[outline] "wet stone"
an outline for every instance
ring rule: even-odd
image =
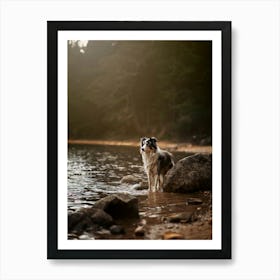
[[[130,184],[139,183],[139,178],[136,177],[132,175],[128,175],[124,176],[121,180],[120,183],[126,183]]]
[[[148,222],[144,219],[143,219],[139,222],[139,226],[145,226],[147,223]]]
[[[79,240],[87,240],[92,239],[88,236],[90,235],[84,234],[83,234],[79,236]]]
[[[103,210],[114,218],[118,219],[121,218],[137,218],[139,217],[138,206],[138,199],[135,197],[128,194],[113,194],[115,195],[110,195],[96,202],[94,206],[96,208],[102,209]]]
[[[125,233],[125,231],[123,227],[119,225],[112,225],[110,228],[110,232],[113,234],[121,234]]]
[[[108,230],[104,229],[100,229],[99,231],[96,231],[96,234],[103,235],[109,235],[112,233]]]
[[[72,233],[68,234],[68,239],[74,240],[72,239],[78,239],[78,236],[76,234]]]
[[[198,154],[200,153],[183,158],[178,161],[173,168],[169,171],[165,177],[163,188],[164,191],[169,192],[190,193],[190,192],[206,190],[211,190],[212,186],[212,154]]]
[[[184,236],[183,235],[179,233],[173,232],[169,231],[171,232],[165,232],[162,238],[165,240],[180,239],[184,239]]]
[[[75,226],[83,219],[84,215],[83,213],[77,212],[72,212],[71,210],[71,213],[68,213],[68,230],[70,230]]]
[[[94,224],[97,224],[106,227],[111,226],[113,222],[113,218],[108,214],[104,211],[100,209],[95,209],[95,212],[91,215],[91,219]]]
[[[159,214],[149,214],[149,216],[147,217],[151,218],[155,218],[159,217]]]
[[[99,196],[97,195],[93,196],[89,196],[84,198],[84,200],[89,201],[95,201],[99,199]]]
[[[197,198],[188,198],[186,202],[186,205],[198,205],[203,203],[203,201],[201,199]]]
[[[135,184],[132,186],[133,189],[138,190],[147,190],[148,189],[148,185],[142,182]]]
[[[143,226],[138,226],[135,230],[135,235],[138,236],[144,236],[145,234],[145,230]]]
[[[192,220],[193,212],[187,212],[183,213],[178,213],[171,215],[166,218],[167,222],[174,223],[184,222],[186,223]]]

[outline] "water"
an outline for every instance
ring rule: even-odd
[[[138,147],[116,146],[88,145],[69,145],[68,152],[68,210],[74,210],[83,206],[85,207],[93,205],[95,201],[109,194],[116,193],[127,193],[138,196],[142,196],[147,194],[147,190],[136,190],[134,184],[123,184],[119,182],[125,175],[133,175],[141,181],[146,180],[146,176],[144,172],[140,153]],[[175,161],[189,154],[182,152],[173,153]]]
[[[127,175],[134,175],[140,183],[147,180],[143,168],[141,156],[137,147],[117,146],[85,145],[69,145],[68,154],[68,211],[74,211],[79,208],[84,207],[91,207],[99,199],[113,193],[127,193],[138,197],[140,219],[145,219],[147,223],[146,228],[145,236],[136,237],[134,231],[139,221],[123,220],[122,224],[125,228],[125,234],[119,235],[108,234],[108,230],[102,233],[87,232],[86,238],[103,239],[161,239],[164,234],[169,231],[176,232],[188,239],[212,239],[212,212],[209,207],[211,206],[212,200],[210,191],[187,194],[156,192],[158,193],[150,193],[146,190],[135,190],[135,183],[127,184],[120,182],[123,177]],[[198,217],[198,221],[191,223],[166,223],[164,219],[172,214],[190,212],[196,211]],[[186,202],[188,198],[200,198],[203,203],[199,205],[188,205]],[[175,152],[174,155],[175,162],[189,155],[189,153],[181,152]]]

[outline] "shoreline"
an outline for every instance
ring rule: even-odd
[[[164,149],[166,149],[170,151],[187,152],[194,153],[212,153],[212,146],[206,146],[194,145],[190,143],[174,143],[166,141],[159,141],[159,146]],[[83,145],[100,145],[119,146],[123,146],[138,147],[139,145],[139,141],[127,141],[105,140],[94,140],[68,139],[68,144]]]

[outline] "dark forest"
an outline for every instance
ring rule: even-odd
[[[200,144],[211,144],[212,118],[212,45],[210,41],[89,41],[83,46],[77,41],[68,41],[68,139],[128,140],[134,139],[138,140],[140,136],[154,136],[163,140],[187,142],[194,142]]]

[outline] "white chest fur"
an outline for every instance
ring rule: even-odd
[[[145,172],[148,173],[153,171],[153,169],[156,173],[157,162],[158,158],[158,151],[154,152],[143,152],[142,154],[142,158]]]

